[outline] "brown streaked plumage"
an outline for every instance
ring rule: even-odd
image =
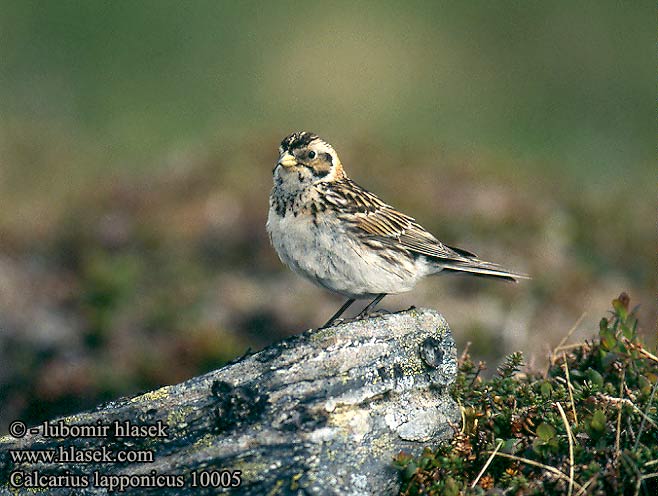
[[[374,298],[360,315],[366,315],[385,295],[410,291],[423,276],[449,271],[516,281],[528,277],[507,270],[496,264],[481,260],[472,252],[444,245],[412,218],[386,203],[348,178],[333,147],[313,133],[301,132],[292,134],[283,140],[279,149],[280,156],[274,171],[274,186],[271,193],[267,229],[273,245],[279,256],[291,269],[315,283],[330,290],[347,296],[349,300],[324,326],[331,325],[357,298]]]

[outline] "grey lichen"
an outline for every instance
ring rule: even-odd
[[[68,470],[72,473],[134,474],[156,472],[184,475],[188,483],[182,488],[138,489],[137,494],[214,494],[225,489],[215,487],[202,489],[189,487],[192,470],[241,470],[241,494],[339,494],[343,495],[394,494],[398,485],[397,475],[390,462],[399,451],[416,452],[453,434],[449,424],[458,418],[458,408],[446,392],[456,373],[456,351],[450,332],[444,317],[433,311],[420,309],[342,324],[328,329],[308,331],[210,373],[173,386],[168,386],[128,400],[111,403],[103,408],[66,419],[72,422],[130,420],[135,423],[166,422],[170,434],[166,439],[129,439],[131,449],[148,448],[156,455],[153,463],[127,465],[101,463],[54,465],[40,464],[39,470],[53,473]],[[126,440],[113,438],[53,440],[30,434],[19,440],[8,437],[0,439],[0,476],[8,476],[13,470],[33,470],[34,465],[13,463],[7,450],[69,446],[90,449],[126,449]],[[32,490],[12,488],[5,482],[0,494],[27,494]],[[80,494],[105,494],[105,489],[92,486],[75,490]],[[69,494],[69,489],[53,488],[48,494]]]

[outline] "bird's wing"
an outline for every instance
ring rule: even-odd
[[[334,194],[329,197],[331,202],[336,204],[339,215],[354,232],[366,241],[405,250],[411,254],[428,256],[436,259],[468,262],[477,256],[464,250],[454,249],[443,244],[416,222],[414,218],[400,212],[393,207],[385,203],[375,195],[362,188],[349,179],[344,179],[332,189]]]
[[[444,270],[455,272],[465,272],[479,276],[499,278],[514,281],[529,278],[525,275],[509,271],[497,264],[480,260],[475,254],[465,250],[444,245],[420,225],[411,217],[402,213],[382,201],[375,195],[357,185],[349,179],[345,178],[332,184],[331,188],[324,192],[324,201],[332,206],[345,225],[373,249],[391,248],[405,252],[412,256],[424,256],[433,260]]]

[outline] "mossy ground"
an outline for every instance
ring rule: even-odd
[[[612,301],[612,316],[601,320],[597,338],[577,345],[560,345],[551,355],[548,368],[545,372],[520,372],[523,360],[521,353],[511,354],[490,380],[481,378],[484,363],[474,363],[466,351],[461,357],[458,377],[451,392],[462,408],[462,420],[451,442],[426,450],[418,458],[402,453],[395,460],[403,481],[400,495],[471,495],[494,494],[529,495],[619,495],[658,495],[658,416],[657,412],[658,358],[644,347],[637,334],[637,321],[626,294]]]

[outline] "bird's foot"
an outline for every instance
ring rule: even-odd
[[[364,311],[355,316],[351,318],[339,318],[333,319],[328,322],[324,325],[316,329],[320,330],[340,325],[354,322],[359,321],[370,318],[375,318],[394,313],[385,309],[378,310]]]
[[[368,314],[366,316],[370,318],[376,318],[381,317],[386,315],[390,315],[394,312],[385,309],[381,309],[376,311],[375,311]]]
[[[321,330],[337,326],[351,321],[354,319],[347,319],[339,318],[327,323],[322,326],[317,328],[317,330]]]
[[[392,312],[384,309],[380,309],[380,310],[373,311],[365,313],[362,313],[358,315],[352,319],[351,320],[357,321],[372,318],[376,318],[392,314]]]
[[[343,318],[337,319],[330,323],[325,324],[324,326],[317,328],[320,330],[341,325],[355,322],[360,321],[373,316],[378,316],[379,311],[367,314],[359,314],[353,317],[349,318]]]

